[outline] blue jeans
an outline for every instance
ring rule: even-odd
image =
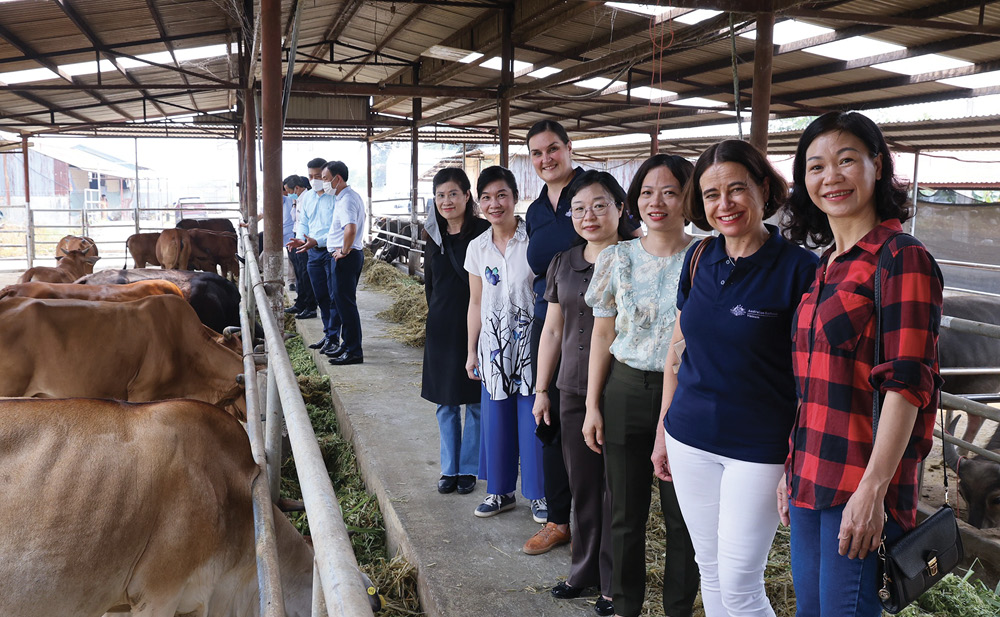
[[[479,466],[480,432],[480,404],[466,404],[465,427],[463,433],[461,418],[461,405],[438,405],[436,413],[440,432],[440,456],[442,476],[477,475]]]
[[[876,594],[881,585],[877,552],[869,553],[865,559],[851,559],[838,553],[838,537],[844,505],[820,510],[811,510],[790,505],[791,541],[791,565],[797,604],[796,617],[880,617],[883,611]],[[903,534],[899,525],[890,517],[885,526],[884,533],[889,541]]]
[[[328,284],[333,271],[332,260],[325,247],[319,247],[308,250],[308,256],[307,271],[324,326],[324,335],[335,341],[340,341],[341,321],[332,298],[331,289]]]

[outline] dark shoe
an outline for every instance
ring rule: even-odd
[[[595,602],[594,610],[596,614],[601,617],[608,617],[614,615],[615,611],[612,600],[602,597]]]
[[[477,480],[475,475],[460,475],[457,479],[457,490],[458,494],[469,494],[475,490]]]
[[[319,352],[331,358],[336,357],[342,355],[345,350],[342,342],[337,341],[324,346]]]
[[[330,341],[325,346],[320,349],[320,353],[332,358],[343,354],[344,349],[342,343],[339,341]]]
[[[296,319],[309,319],[317,317],[317,312],[314,310],[306,310],[296,314]]]
[[[552,588],[550,592],[552,596],[558,599],[574,599],[582,595],[586,588],[582,587],[574,587],[564,581]]]
[[[474,512],[475,516],[483,518],[495,516],[500,513],[514,508],[516,504],[516,499],[514,493],[510,493],[505,495],[493,494],[487,494],[485,499],[477,508]]]
[[[348,355],[346,352],[329,360],[329,364],[338,366],[360,364],[364,362],[362,354]]]
[[[442,494],[447,494],[456,491],[458,476],[441,476],[438,482],[437,487],[438,492]]]
[[[321,349],[328,344],[328,340],[325,336],[324,338],[317,342],[307,346],[311,349]]]
[[[547,523],[546,525],[527,540],[522,549],[523,553],[529,555],[538,555],[548,552],[557,546],[570,543],[571,537],[570,533],[561,531],[555,523]]]
[[[289,307],[284,309],[284,313],[289,314],[296,314],[300,312],[299,308],[295,306],[294,306]]]

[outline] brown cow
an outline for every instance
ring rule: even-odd
[[[66,256],[73,250],[82,251],[86,257],[99,257],[98,249],[94,240],[91,237],[67,235],[62,238],[57,245],[56,252],[56,256],[57,261]],[[89,263],[85,267],[87,275],[93,272],[93,264]]]
[[[126,241],[126,246],[133,259],[135,268],[144,268],[148,265],[159,266],[161,265],[156,256],[156,245],[161,232],[151,232],[149,233],[139,233],[131,235]]]
[[[155,247],[156,258],[164,269],[177,269],[184,270],[188,269],[192,247],[191,241],[188,231],[180,229],[168,229],[161,232]]]
[[[110,609],[131,609],[133,617],[172,617],[177,614],[210,617],[247,617],[260,615],[251,486],[260,471],[253,458],[247,434],[237,421],[209,405],[188,399],[142,404],[87,399],[37,400],[0,400],[0,468],[4,469],[4,499],[0,501],[0,615],[12,617],[99,617]],[[314,551],[276,507],[272,506],[283,601],[287,617],[310,617]],[[32,512],[30,524],[24,524],[24,512]]]
[[[236,257],[237,251],[236,233],[228,233],[209,231],[198,229],[192,229],[187,232],[190,236],[192,244],[191,263],[195,268],[211,272],[217,272],[216,267],[221,267],[222,276],[228,278],[234,278],[238,275],[239,265]]]
[[[164,295],[168,294],[183,297],[180,288],[172,282],[161,280],[147,280],[123,285],[90,285],[70,283],[56,283],[34,282],[9,285],[0,290],[0,299],[7,297],[22,297],[56,299],[73,299],[99,301],[131,301],[154,295]]]
[[[162,295],[129,302],[106,302],[21,298],[11,297],[0,301],[0,397],[81,397],[110,398],[133,401],[152,401],[173,398],[192,398],[220,406],[239,418],[245,418],[244,388],[236,380],[243,371],[242,357],[216,342],[211,331],[203,326],[194,310],[182,297]]]
[[[70,283],[92,272],[94,263],[101,258],[96,256],[86,256],[83,251],[72,250],[65,256],[59,257],[57,267],[37,266],[29,269],[18,279],[18,283],[25,283],[33,281],[56,283]]]

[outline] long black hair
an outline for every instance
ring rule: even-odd
[[[827,113],[817,118],[806,128],[799,140],[793,166],[793,177],[794,187],[783,222],[785,236],[794,242],[812,247],[828,246],[834,240],[828,217],[812,201],[806,188],[805,177],[807,150],[816,138],[829,132],[842,131],[855,136],[867,147],[868,153],[873,159],[881,154],[881,176],[876,179],[873,194],[877,215],[880,220],[897,219],[902,223],[911,217],[908,195],[905,186],[894,174],[893,160],[884,136],[878,126],[870,119],[861,113],[850,111],[836,111]]]
[[[471,193],[471,182],[463,169],[454,167],[440,169],[435,175],[432,182],[434,195],[439,185],[449,182],[453,182],[458,185],[460,189],[468,194],[462,226],[459,236],[463,237],[472,232],[473,228],[473,223],[478,213],[478,206]],[[436,200],[432,199],[434,206],[434,214],[443,238],[447,231],[447,222],[437,209]]]

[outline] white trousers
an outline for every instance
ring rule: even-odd
[[[666,445],[677,498],[693,544],[701,578],[701,591],[706,617],[774,617],[774,612],[766,596],[764,586],[764,572],[769,552],[778,524],[775,490],[783,472],[783,465],[747,462],[714,454],[683,444],[666,433]]]

